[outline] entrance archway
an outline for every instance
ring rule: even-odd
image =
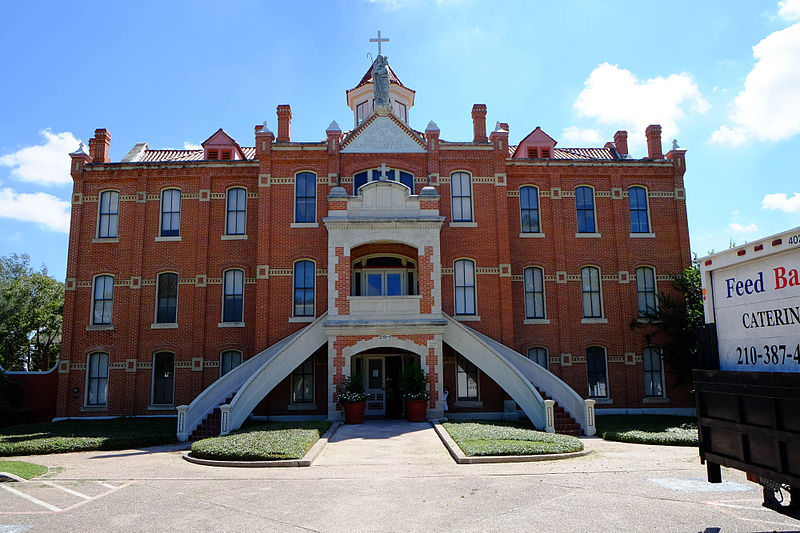
[[[401,377],[404,368],[409,365],[420,365],[420,359],[419,355],[404,350],[393,348],[374,348],[359,353],[351,357],[351,364],[352,374],[363,376],[365,392],[368,396],[365,408],[365,416],[392,418],[402,418],[405,414],[405,409],[401,387]]]

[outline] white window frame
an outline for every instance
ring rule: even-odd
[[[235,353],[239,354],[239,363],[235,366],[231,367],[228,372],[231,371],[244,362],[243,353],[241,350],[233,349],[228,349],[220,352],[219,377],[225,376],[224,367],[224,359],[226,354]]]
[[[644,398],[666,398],[665,375],[664,368],[663,353],[661,349],[655,346],[647,346],[642,349],[643,362],[644,384]],[[647,350],[651,350],[657,353],[660,365],[660,369],[658,371],[660,382],[661,394],[657,395],[647,395],[647,372],[653,373],[653,370],[648,371],[645,365],[647,360],[645,353]]]
[[[316,398],[316,373],[315,369],[316,365],[315,363],[316,359],[313,353],[293,370],[290,375],[290,404],[300,406],[309,406],[315,404]],[[310,359],[311,373],[311,399],[307,401],[296,401],[294,392],[295,374],[301,367],[309,361]],[[301,374],[304,376],[307,374]]]
[[[98,204],[96,226],[97,229],[96,234],[96,239],[103,241],[118,241],[119,237],[119,224],[120,202],[120,191],[115,189],[108,189],[98,192]],[[101,235],[101,228],[103,195],[107,193],[113,193],[117,195],[117,212],[115,213],[104,215],[116,218],[116,231],[115,235]]]
[[[114,296],[115,288],[114,290],[115,277],[113,274],[107,273],[101,273],[93,276],[91,301],[92,301],[90,313],[90,326],[98,328],[113,328],[113,316]],[[111,281],[112,294],[110,299],[111,303],[111,317],[109,322],[96,323],[95,320],[96,290],[98,278],[105,276],[110,277]],[[106,302],[106,299],[101,300]]]
[[[539,364],[534,360],[530,357],[532,350],[544,350],[544,360],[545,364],[539,366],[543,366],[544,369],[549,370],[549,352],[548,348],[541,346],[530,346],[526,351],[526,357],[533,362]]]
[[[480,402],[480,394],[481,390],[480,383],[480,376],[481,372],[479,367],[461,354],[456,354],[456,398],[455,396],[456,403],[469,402]],[[462,359],[466,361],[474,367],[476,371],[475,377],[476,389],[476,397],[462,396],[460,394],[460,385],[458,377],[459,373],[459,359]]]
[[[637,301],[637,310],[639,318],[647,318],[646,314],[643,314],[642,310],[639,306],[639,295],[642,293],[639,289],[639,269],[645,269],[652,271],[653,283],[653,291],[652,291],[654,302],[653,311],[657,311],[659,308],[657,282],[656,271],[655,267],[648,265],[638,265],[635,270],[635,278]]]
[[[151,406],[158,407],[171,407],[175,405],[176,371],[176,353],[169,350],[158,350],[153,353],[152,358],[151,385]],[[172,377],[172,399],[171,403],[155,403],[156,366],[155,362],[156,356],[161,353],[166,353],[171,354],[173,358]]]
[[[602,279],[602,272],[599,266],[593,265],[586,265],[581,268],[580,283],[581,281],[581,301],[582,307],[583,323],[592,323],[586,321],[598,321],[605,320],[605,308],[603,300]],[[586,316],[585,305],[584,299],[585,299],[587,293],[583,287],[583,272],[587,269],[596,269],[597,275],[599,298],[600,313],[599,316],[591,315],[593,316]],[[589,291],[592,293],[596,291]]]
[[[523,268],[523,295],[525,314],[525,320],[546,320],[547,317],[546,295],[544,269],[541,267],[533,265]],[[528,271],[534,272],[539,271],[541,274],[541,285],[542,307],[542,316],[535,316],[535,312],[533,315],[529,312],[527,294],[528,294],[526,277]],[[535,290],[531,292],[534,296],[534,310],[535,308],[535,298],[536,292]]]
[[[576,232],[575,236],[579,238],[584,237],[599,237],[601,234],[599,230],[597,215],[597,197],[595,187],[587,184],[580,184],[575,187],[574,192],[575,196],[576,218]],[[577,193],[579,188],[587,188],[591,190],[592,196],[592,207],[594,231],[590,232],[581,231],[578,216],[578,209],[577,205],[578,197]]]
[[[290,227],[295,228],[299,228],[318,227],[319,193],[318,175],[315,171],[309,170],[301,170],[295,173],[294,177],[293,212],[293,218]],[[313,176],[314,190],[314,215],[312,221],[298,221],[297,205],[298,195],[297,197],[298,179],[298,175],[308,173]]]
[[[586,351],[587,365],[586,369],[587,373],[587,383],[588,397],[594,399],[609,399],[610,397],[609,377],[608,368],[608,352],[606,346],[597,345],[587,346]],[[605,396],[592,396],[591,391],[591,383],[589,380],[589,370],[588,366],[589,362],[589,348],[598,348],[602,349],[604,358],[604,374]]]
[[[475,222],[475,207],[473,183],[473,178],[472,173],[465,170],[458,170],[451,172],[450,177],[451,214],[451,226],[460,224],[473,225]],[[465,218],[455,219],[455,199],[453,187],[454,177],[457,175],[464,175],[468,176],[470,208],[470,217],[467,219]],[[457,198],[467,198],[463,194],[463,190],[462,189],[462,195]]]
[[[222,240],[247,239],[247,216],[248,212],[247,199],[248,192],[246,187],[239,185],[227,187],[225,197],[225,225]],[[244,191],[244,228],[242,233],[228,233],[229,227],[228,222],[231,212],[229,208],[230,192],[235,189],[239,189]],[[234,211],[235,213],[239,213],[241,211]]]
[[[181,232],[180,230],[182,214],[182,189],[175,187],[167,187],[162,189],[160,193],[159,216],[159,226],[158,237],[165,240],[181,240]],[[178,191],[178,231],[177,235],[164,235],[163,221],[164,215],[164,194],[168,191]],[[175,213],[173,211],[169,213]]]
[[[292,272],[291,311],[291,317],[300,320],[307,320],[312,319],[317,316],[316,306],[317,302],[316,293],[317,289],[316,274],[316,262],[309,258],[301,258],[293,261]],[[295,278],[297,269],[297,265],[302,262],[307,262],[311,263],[312,269],[313,289],[312,287],[313,297],[313,309],[311,315],[299,315],[295,314],[296,310],[295,305]],[[305,286],[302,290],[308,290]]]
[[[540,200],[539,187],[534,185],[527,185],[519,186],[519,204],[520,226],[520,234],[528,236],[531,235],[537,235],[542,234],[541,205]],[[525,231],[523,227],[523,210],[532,210],[528,208],[523,208],[522,199],[523,189],[534,189],[536,198],[537,206],[536,211],[538,215],[538,231]]]
[[[477,302],[477,268],[475,260],[468,258],[459,258],[453,261],[453,276],[454,298],[454,317],[478,317]],[[472,275],[473,279],[472,292],[472,298],[474,313],[458,313],[458,297],[457,295],[459,286],[457,284],[457,263],[465,261],[472,265]],[[469,287],[467,284],[462,287]],[[465,309],[466,305],[466,295],[465,298]]]
[[[156,285],[155,304],[153,325],[162,326],[177,325],[178,321],[178,303],[179,283],[180,279],[178,273],[174,271],[163,271],[156,274]],[[174,274],[176,277],[176,297],[175,295],[176,303],[175,320],[172,322],[158,322],[158,315],[161,281],[161,276],[166,274]]]
[[[108,388],[110,359],[110,354],[106,352],[98,351],[87,354],[86,365],[86,379],[85,384],[84,407],[89,408],[107,408],[108,404]],[[91,379],[105,379],[104,394],[104,403],[90,403],[89,399],[91,383]],[[93,356],[97,356],[101,355],[106,355],[105,378],[100,377],[94,378],[91,377],[92,360]]]
[[[233,267],[223,270],[222,276],[222,294],[221,319],[219,327],[243,327],[245,324],[245,318],[244,314],[245,308],[244,304],[245,302],[245,272],[243,268]],[[226,273],[232,271],[236,271],[241,273],[242,277],[241,309],[241,321],[237,322],[229,321],[225,322],[225,314],[226,278]]]
[[[631,231],[629,237],[633,238],[650,237],[654,237],[655,235],[653,231],[650,206],[649,205],[649,188],[641,184],[632,184],[625,190],[628,195],[628,218],[630,224],[630,189],[637,187],[642,188],[645,192],[645,200],[648,230],[647,232],[633,232],[633,228],[631,226]]]

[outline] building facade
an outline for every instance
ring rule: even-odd
[[[291,139],[291,107],[277,106],[277,135],[265,123],[255,127],[253,147],[243,147],[220,128],[197,150],[154,150],[140,142],[119,162],[109,161],[110,132],[98,128],[88,147],[71,153],[74,184],[64,317],[63,352],[58,371],[58,416],[179,415],[179,435],[186,438],[216,411],[222,432],[235,428],[251,413],[258,416],[340,418],[335,395],[346,375],[357,372],[366,379],[368,416],[402,416],[399,374],[408,363],[422,366],[430,386],[429,417],[442,416],[447,386],[449,416],[515,417],[519,409],[540,427],[591,432],[593,409],[676,412],[692,405],[687,385],[677,387],[656,346],[647,344],[648,326],[631,330],[630,323],[658,305],[658,292],[669,290],[668,276],[688,266],[690,255],[684,191],[685,151],[676,147],[662,155],[660,126],[647,127],[648,157],[634,160],[628,155],[626,131],[599,148],[562,148],[538,126],[516,146],[509,145],[508,125],[499,122],[487,137],[485,105],[472,106],[473,139],[446,142],[432,120],[422,132],[409,127],[415,95],[388,67],[374,76],[372,67],[347,97],[354,124],[348,132],[331,122],[322,141],[304,142]]]

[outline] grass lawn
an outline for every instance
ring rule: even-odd
[[[684,446],[698,446],[698,430],[696,417],[689,417],[662,415],[604,415],[596,417],[596,423],[597,435],[607,440],[645,444]]]
[[[328,421],[305,421],[301,422],[269,423],[244,427],[226,436],[208,438],[194,442],[191,449],[192,457],[217,460],[258,461],[302,458],[332,424]]]
[[[47,472],[48,468],[45,466],[27,462],[17,461],[4,461],[0,461],[0,472],[10,473],[25,479],[30,479],[41,475]]]
[[[14,426],[0,429],[0,456],[12,456],[46,454],[93,450],[113,450],[142,447],[176,442],[176,422],[174,418],[116,418],[107,420],[71,420]]]
[[[530,423],[493,421],[451,422],[441,424],[467,456],[510,455],[529,455],[562,453],[582,451],[584,447],[581,441],[572,436],[553,434],[535,430]]]

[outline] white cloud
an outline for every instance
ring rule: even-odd
[[[775,193],[765,195],[762,202],[762,209],[779,210],[788,213],[800,212],[800,193],[794,192],[792,197],[788,197],[786,193]]]
[[[800,0],[780,0],[778,3],[779,10],[778,11],[778,15],[785,20],[796,20],[800,19]]]
[[[198,150],[203,149],[201,145],[194,144],[188,141],[184,141],[184,150]]]
[[[711,135],[710,141],[714,143],[737,146],[752,138],[764,141],[777,141],[789,138],[800,133],[800,107],[797,103],[800,98],[800,71],[797,67],[800,62],[800,24],[794,24],[788,28],[772,33],[752,48],[756,64],[745,79],[744,88],[735,98],[729,119],[733,125],[723,125]],[[800,10],[800,0],[785,3],[795,6]]]
[[[673,74],[667,77],[658,77],[641,80],[631,71],[604,62],[593,70],[585,82],[585,87],[579,95],[573,105],[579,116],[593,118],[602,124],[609,124],[621,129],[629,129],[629,144],[643,146],[645,141],[644,131],[649,124],[660,124],[662,128],[662,138],[669,142],[679,132],[678,121],[685,116],[685,107],[696,113],[704,113],[711,107],[702,94],[689,73]]]
[[[560,138],[566,141],[583,145],[589,144],[600,145],[604,144],[602,132],[600,130],[587,128],[580,128],[573,126],[571,126],[564,129]]]
[[[733,231],[737,233],[754,233],[759,231],[757,225],[754,223],[752,223],[745,225],[740,224],[736,222],[729,223],[729,228]]]
[[[71,132],[53,133],[47,128],[39,132],[46,141],[42,144],[26,147],[12,153],[0,156],[0,165],[12,167],[10,175],[22,181],[38,183],[46,186],[67,184],[71,183],[70,171],[70,158],[68,154],[76,150],[80,141],[74,137]]]
[[[68,233],[70,222],[70,203],[62,200],[52,195],[40,192],[34,193],[18,193],[10,188],[2,188],[0,192],[0,218],[8,218],[28,222],[37,223],[53,231]]]

